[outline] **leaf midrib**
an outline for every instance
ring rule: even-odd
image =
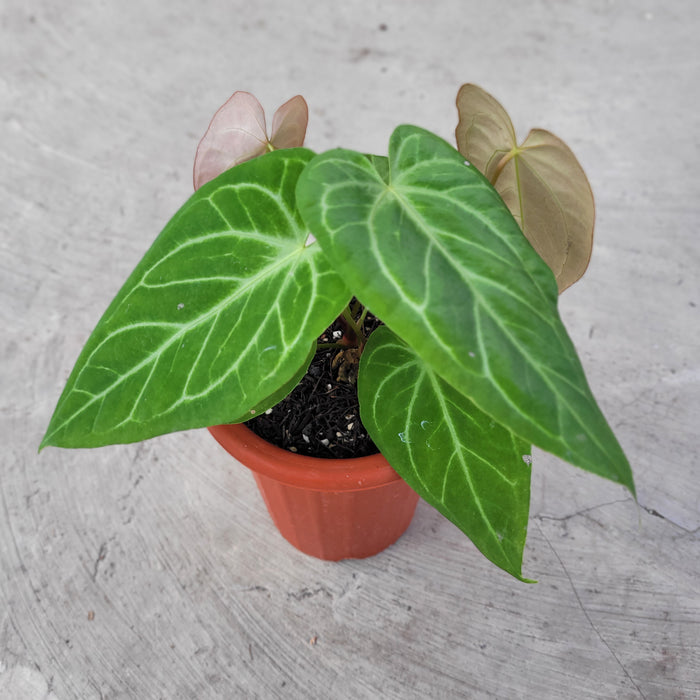
[[[406,198],[401,196],[398,191],[394,190],[395,194],[403,206],[427,239],[439,249],[445,259],[469,288],[474,297],[476,305],[486,312],[491,320],[495,322],[510,342],[511,346],[519,350],[532,367],[541,368],[540,374],[552,393],[557,396],[561,396],[555,389],[549,377],[551,370],[534,362],[531,355],[523,350],[509,331],[508,326],[501,322],[499,314],[493,312],[491,305],[487,303],[483,296],[473,284],[461,274],[460,268],[440,243],[439,238],[429,235],[430,227],[425,226],[425,220]],[[499,394],[522,416],[527,419],[525,415],[503,390],[488,366],[488,355],[481,342],[482,355],[485,363],[485,373],[492,383],[498,387]],[[569,401],[563,403],[581,428],[593,441],[603,454],[607,453],[595,435],[591,435],[578,412],[573,409]],[[558,373],[554,373],[558,378],[565,380],[581,397],[586,398],[585,393],[577,386],[571,383],[568,378]],[[548,434],[552,439],[557,440],[557,436],[555,432],[545,430],[542,425],[538,425],[539,429]],[[431,332],[444,348],[448,348],[430,325]],[[551,326],[549,319],[543,317],[538,309],[534,309],[536,314]],[[514,296],[507,287],[502,287],[506,293]],[[474,276],[495,284],[494,282],[475,274]],[[473,211],[457,203],[457,205],[471,213]],[[478,334],[483,338],[483,333]],[[427,190],[421,190],[424,194]]]

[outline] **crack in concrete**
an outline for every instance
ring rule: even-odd
[[[105,558],[107,554],[107,545],[105,541],[100,546],[97,557],[94,563],[93,570],[91,577],[93,582],[95,582],[99,569],[101,563]]]
[[[576,517],[585,515],[593,511],[609,506],[617,504],[630,502],[632,499],[626,498],[606,502],[587,507],[565,516],[555,516],[542,513],[533,516],[533,519],[540,520],[548,520],[558,522],[564,522]],[[647,513],[664,521],[688,534],[694,534],[700,531],[700,527],[692,530],[683,526],[651,507],[645,505],[637,501],[636,505]]]
[[[297,591],[291,591],[287,592],[287,598],[296,600],[297,601],[301,601],[315,596],[322,595],[326,597],[333,598],[333,595],[330,590],[324,586],[319,586],[316,588],[312,589],[305,587]]]
[[[562,559],[538,523],[537,524],[538,529],[559,563],[568,581],[577,603],[590,626],[600,641],[605,647],[623,672],[625,676],[637,691],[642,699],[646,700],[646,697],[608,642],[604,638],[592,619],[585,607],[571,576],[568,571]]]
[[[698,532],[700,528],[696,528],[692,530],[681,525],[670,518],[657,511],[656,509],[646,506],[638,502],[639,507],[641,508],[649,514],[660,519],[661,519],[688,534],[692,534]]]
[[[629,497],[624,499],[619,499],[587,507],[565,516],[554,516],[541,513],[532,517],[537,520],[549,520],[559,522],[564,522],[576,517],[584,515],[592,511],[612,505],[630,502]]]

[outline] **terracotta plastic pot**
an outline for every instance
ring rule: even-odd
[[[334,561],[346,558],[364,558],[378,553],[393,543],[404,533],[412,519],[418,499],[417,495],[396,473],[381,454],[353,459],[324,459],[304,456],[281,449],[261,439],[243,424],[211,426],[209,432],[230,454],[252,471],[272,519],[282,535],[302,552],[321,559]]]

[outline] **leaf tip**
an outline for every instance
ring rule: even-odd
[[[53,446],[49,432],[47,432],[42,439],[39,445],[37,450],[37,454],[41,454],[41,453],[46,447]]]

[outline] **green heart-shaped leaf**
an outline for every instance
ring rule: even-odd
[[[464,157],[440,138],[416,127],[401,126],[392,134],[389,147],[389,175],[387,183],[364,155],[339,148],[316,157],[301,175],[297,190],[298,206],[335,269],[341,272],[356,296],[408,344],[430,368],[497,421],[522,438],[587,470],[634,488],[628,462],[589,389],[579,359],[557,312],[557,286],[552,272],[528,242],[497,192],[475,167],[464,163]]]
[[[592,249],[595,213],[594,199],[586,175],[572,152],[564,142],[550,132],[540,129],[533,129],[522,144],[518,145],[513,125],[507,113],[496,99],[476,85],[466,84],[460,88],[457,99],[459,118],[456,134],[458,150],[493,183],[521,227],[525,235],[554,272],[561,292],[580,278],[588,266]]]
[[[497,423],[439,377],[404,343],[386,327],[380,327],[370,336],[361,359],[358,387],[362,421],[391,465],[414,490],[462,530],[489,560],[521,580],[522,559],[527,530],[530,492],[530,446]]]
[[[306,245],[308,233],[296,209],[295,190],[298,177],[314,154],[303,149],[277,151],[230,169],[197,191],[166,226],[108,308],[83,349],[55,411],[41,446],[86,447],[140,440],[171,431],[208,426],[240,418],[287,384],[309,358],[310,345],[340,312],[351,297],[342,279],[333,271],[318,244]]]

